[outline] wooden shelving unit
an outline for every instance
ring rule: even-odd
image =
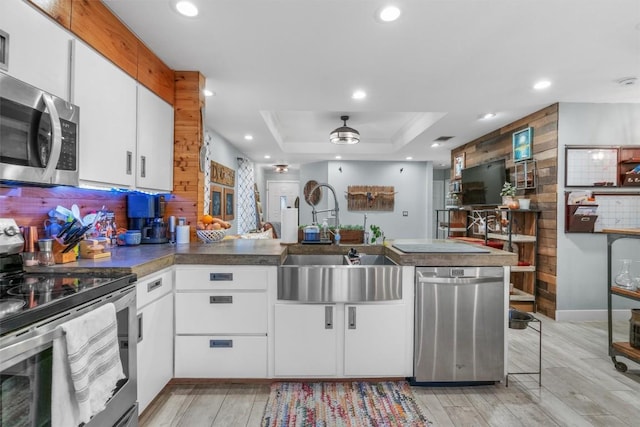
[[[640,363],[640,349],[631,347],[629,342],[613,342],[612,317],[612,296],[614,295],[635,301],[640,302],[640,291],[621,288],[615,286],[612,282],[612,276],[613,272],[612,265],[612,246],[617,240],[624,239],[640,239],[640,229],[603,229],[602,232],[607,234],[607,254],[608,302],[607,316],[608,320],[608,331],[609,355],[612,359],[615,369],[621,372],[626,372],[627,368],[626,364],[617,360],[617,356],[622,356],[635,362]]]

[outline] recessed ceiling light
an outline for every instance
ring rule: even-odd
[[[440,145],[439,143],[435,142],[431,144],[431,147],[439,147]]]
[[[176,3],[175,7],[178,12],[184,16],[189,17],[193,17],[197,16],[199,12],[197,7],[191,1],[181,0]]]
[[[340,159],[343,158],[339,155],[336,155],[335,158],[336,159]]]
[[[401,13],[400,9],[398,7],[394,6],[387,6],[380,10],[379,14],[378,15],[379,19],[384,22],[390,22],[394,21],[398,19]]]
[[[215,93],[210,90],[206,89],[204,89],[203,92],[203,94],[207,97],[213,96],[214,94]]]
[[[366,98],[367,95],[365,91],[361,90],[355,90],[352,95],[352,99],[359,100]]]
[[[246,134],[244,137],[245,140],[249,140],[247,141],[253,140],[253,136],[250,134]]]
[[[487,119],[494,118],[496,115],[496,113],[489,112],[489,113],[482,114],[480,117],[482,119]]]
[[[411,160],[414,158],[412,156],[408,156],[407,158],[406,156],[406,160]]]
[[[272,157],[269,155],[265,155],[264,157],[265,159],[269,159]]]
[[[547,80],[541,80],[534,84],[533,88],[536,90],[542,90],[547,88],[551,86],[551,82]]]

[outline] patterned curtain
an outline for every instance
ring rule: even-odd
[[[248,159],[242,158],[237,158],[238,163],[237,182],[237,227],[239,235],[257,229],[256,216],[256,205],[254,189],[254,175],[253,164]]]

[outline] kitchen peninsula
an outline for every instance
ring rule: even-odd
[[[389,241],[384,245],[281,245],[279,240],[231,239],[212,244],[193,243],[181,245],[143,245],[112,248],[111,257],[93,260],[85,259],[49,267],[31,267],[29,271],[90,272],[94,274],[135,273],[138,278],[136,289],[140,340],[138,344],[138,399],[141,413],[168,382],[185,382],[204,379],[216,381],[234,379],[324,378],[406,378],[414,374],[414,294],[416,267],[505,267],[517,265],[516,254],[484,246],[441,240],[419,240],[420,244],[449,249],[459,247],[462,251],[476,248],[480,253],[433,252],[427,253],[403,253]],[[360,254],[384,256],[399,266],[399,281],[390,299],[381,300],[373,293],[374,300],[358,301],[304,302],[280,299],[278,278],[279,270],[288,256],[345,255],[354,247]],[[504,281],[505,314],[508,290]]]

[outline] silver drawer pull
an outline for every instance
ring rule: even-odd
[[[232,348],[233,346],[233,340],[210,340],[209,344],[210,348]]]
[[[331,306],[325,306],[325,329],[333,329],[333,307]]]
[[[210,304],[232,304],[233,302],[233,296],[210,296]]]
[[[356,329],[356,307],[349,307],[348,310],[348,329]]]
[[[233,281],[233,273],[210,273],[210,281]]]
[[[137,341],[138,343],[142,341],[143,339],[143,313],[141,313],[137,316],[138,326],[138,332]]]
[[[150,292],[162,286],[162,278],[161,278],[157,280],[148,284],[148,292]]]

